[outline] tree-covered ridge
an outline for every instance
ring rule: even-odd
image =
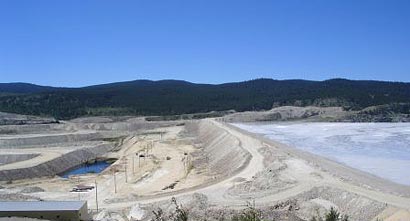
[[[19,85],[19,90],[9,84],[0,84],[0,111],[24,114],[52,116],[61,119],[66,119],[86,115],[169,115],[228,110],[244,111],[251,110],[266,110],[276,106],[290,105],[303,106],[313,105],[318,106],[342,106],[347,109],[357,110],[372,106],[396,103],[410,103],[410,83],[371,81],[356,81],[341,79],[335,79],[323,81],[288,80],[257,79],[249,81],[214,85],[208,84],[198,84],[182,81],[171,80],[155,81],[141,80],[99,85],[80,88],[53,88],[27,84]]]

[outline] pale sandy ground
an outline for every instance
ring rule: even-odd
[[[284,151],[292,156],[291,162],[288,162],[289,169],[287,169],[285,174],[298,180],[300,184],[292,188],[277,194],[267,196],[258,200],[258,202],[263,201],[273,201],[286,198],[309,189],[315,186],[328,186],[338,188],[367,197],[376,201],[388,204],[397,208],[388,207],[380,216],[383,220],[410,220],[410,187],[397,184],[391,182],[342,165],[315,155],[304,152],[298,150],[254,134],[249,133],[229,125],[229,130],[239,132],[243,134],[255,138],[254,141],[261,142]],[[321,178],[319,179],[311,174],[319,174]],[[237,137],[242,137],[239,133]],[[257,146],[257,144],[252,145]]]
[[[161,139],[158,134],[148,135],[137,138],[133,137],[126,141],[123,147],[119,152],[109,155],[109,157],[118,157],[119,159],[113,166],[104,172],[102,176],[97,179],[99,190],[98,189],[100,199],[111,199],[111,201],[120,201],[124,198],[141,196],[142,195],[147,196],[186,188],[195,185],[201,184],[206,178],[201,176],[188,176],[188,172],[186,167],[187,157],[184,153],[188,154],[194,150],[192,146],[178,143],[175,139],[178,133],[181,131],[182,127],[176,127],[172,128],[168,128]],[[119,169],[115,177],[117,185],[117,193],[115,193],[114,182],[114,178],[111,174],[115,167]],[[167,186],[177,181],[178,183],[174,189],[162,190]],[[90,207],[94,206],[94,195],[88,196]],[[137,153],[143,154],[148,157],[142,158],[135,157]],[[127,182],[125,182],[125,165],[127,165]],[[102,207],[108,206],[104,201],[99,205]],[[170,160],[165,159],[170,156]],[[134,156],[134,163],[132,162]],[[135,194],[135,196],[129,194]]]
[[[410,188],[398,185],[344,166],[317,156],[297,150],[215,120],[206,120],[215,127],[219,127],[236,138],[241,148],[250,153],[251,159],[238,171],[230,176],[215,180],[206,173],[198,173],[197,168],[188,166],[192,163],[191,154],[197,150],[194,144],[179,135],[184,128],[181,126],[152,130],[143,135],[139,134],[128,136],[124,141],[121,149],[116,152],[108,153],[106,157],[114,157],[120,159],[99,175],[83,175],[66,179],[56,177],[47,179],[41,178],[29,180],[16,181],[11,184],[5,185],[7,193],[16,192],[27,186],[37,186],[43,188],[45,192],[32,193],[28,195],[46,200],[87,200],[90,209],[96,209],[95,191],[83,193],[70,193],[69,190],[77,184],[93,185],[96,181],[98,185],[98,199],[100,211],[129,211],[129,208],[137,204],[147,204],[169,200],[171,196],[182,197],[197,193],[206,195],[210,203],[215,206],[238,208],[243,206],[247,200],[255,200],[256,204],[261,206],[274,202],[283,201],[296,196],[317,187],[327,187],[336,188],[368,198],[388,205],[379,217],[389,221],[410,220]],[[258,194],[258,190],[241,195],[230,194],[232,190],[246,182],[253,182],[258,175],[266,170],[267,163],[266,156],[262,153],[265,148],[283,155],[283,163],[287,167],[278,173],[278,178],[292,184],[270,192]],[[311,201],[326,208],[335,205],[327,200],[318,198]],[[147,157],[140,160],[136,157],[136,153],[142,153]],[[177,181],[174,189],[163,189]],[[163,132],[162,138],[159,132]],[[53,154],[51,150],[48,154]],[[170,156],[170,160],[165,159]]]
[[[385,220],[409,220],[410,198],[382,192],[364,187],[358,186],[349,182],[345,182],[338,177],[336,177],[311,165],[304,159],[293,157],[286,162],[288,168],[280,175],[297,181],[297,185],[284,191],[258,198],[256,202],[262,204],[284,200],[309,190],[317,186],[328,186],[344,190],[361,195],[380,202],[386,203],[397,208],[388,207],[388,209],[379,216]],[[244,206],[244,199],[230,196],[225,193],[235,184],[235,180],[242,179],[251,180],[256,173],[264,169],[263,162],[263,157],[258,150],[265,145],[273,146],[278,149],[284,146],[276,146],[274,142],[265,142],[241,131],[230,126],[225,125],[218,122],[213,122],[238,138],[241,142],[241,146],[252,154],[252,158],[247,167],[239,173],[227,179],[215,184],[203,188],[173,195],[177,197],[188,194],[197,193],[202,193],[206,195],[211,202],[223,206]],[[107,208],[117,208],[131,206],[136,202],[125,202],[123,203],[113,204],[107,205]],[[141,203],[151,203],[157,201],[170,199],[166,196],[145,200],[135,201]],[[340,167],[338,168],[330,168],[336,170],[343,170],[344,168]],[[331,202],[325,201],[320,203],[325,204]]]

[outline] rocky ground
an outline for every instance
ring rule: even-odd
[[[172,220],[176,210],[181,209],[186,212],[190,220],[230,220],[245,211],[256,213],[267,220],[309,220],[313,215],[325,213],[332,207],[350,216],[351,220],[374,220],[379,217],[385,220],[410,220],[410,187],[398,186],[317,156],[308,154],[242,130],[224,122],[229,118],[180,121],[163,121],[147,122],[143,119],[127,117],[121,118],[99,117],[97,118],[83,118],[57,124],[9,126],[2,126],[2,130],[14,130],[13,134],[4,134],[0,136],[1,159],[0,172],[6,168],[24,168],[29,171],[32,166],[44,163],[48,165],[50,172],[47,177],[36,177],[1,181],[0,200],[87,200],[89,209],[95,220],[154,220],[160,216],[165,220]],[[53,149],[61,160],[67,159],[70,147],[77,149],[85,149],[85,144],[100,142],[108,144],[112,147],[97,153],[97,157],[116,158],[116,162],[99,174],[83,174],[64,179],[52,172],[56,165],[48,163],[56,158],[47,158]],[[72,188],[79,184],[94,186],[97,182],[98,212],[95,197],[95,189],[83,192],[69,192]],[[308,111],[319,111],[323,116],[331,112],[343,112],[339,109],[315,110]],[[33,154],[26,157],[10,155],[12,151]],[[307,110],[301,110],[293,115],[305,114]],[[76,135],[85,133],[92,134],[85,137]]]

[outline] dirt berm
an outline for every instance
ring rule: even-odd
[[[42,147],[42,145],[55,144],[59,143],[74,142],[93,140],[96,140],[102,138],[101,134],[97,132],[87,131],[82,132],[71,133],[51,134],[43,134],[17,135],[6,137],[0,137],[0,149],[3,148],[11,149],[15,148],[19,149],[23,148],[36,147]]]
[[[187,129],[196,136],[196,146],[200,147],[201,154],[197,154],[201,156],[195,161],[194,165],[207,167],[207,172],[218,178],[223,177],[228,177],[232,175],[249,162],[250,154],[246,150],[242,148],[239,140],[234,136],[222,128],[215,125],[213,121],[203,120],[197,122],[185,125]]]

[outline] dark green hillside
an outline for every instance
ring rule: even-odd
[[[258,79],[250,81],[215,85],[205,84],[195,84],[183,81],[170,80],[156,81],[141,80],[99,85],[80,88],[55,88],[27,85],[23,87],[17,85],[0,84],[0,92],[19,93],[18,95],[7,95],[0,96],[0,111],[24,114],[53,116],[60,119],[64,119],[87,115],[168,115],[226,110],[234,110],[238,111],[270,109],[274,106],[292,105],[303,106],[311,105],[322,106],[342,106],[348,109],[358,110],[371,106],[395,103],[410,103],[410,83],[381,82],[377,81],[354,81],[342,79],[337,79],[322,81],[287,80]]]
[[[60,88],[49,87],[45,86],[41,86],[33,84],[25,83],[0,83],[0,95],[3,94],[17,94],[32,93],[36,93],[49,91],[53,90],[57,90]]]

